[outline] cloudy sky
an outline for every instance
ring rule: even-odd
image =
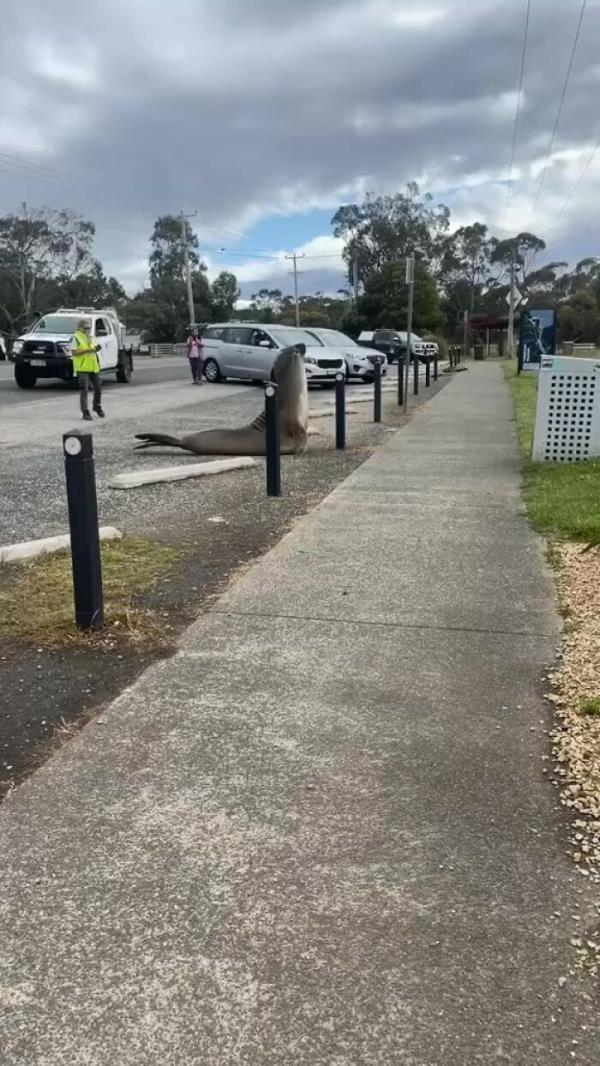
[[[98,256],[130,291],[144,281],[151,224],[159,213],[197,212],[194,223],[211,274],[226,267],[237,274],[245,297],[262,285],[292,288],[284,252],[303,251],[301,291],[334,291],[343,283],[338,244],[331,235],[330,219],[338,204],[357,200],[366,190],[393,191],[412,179],[451,207],[455,226],[480,218],[501,236],[528,227],[546,238],[551,259],[600,254],[600,149],[572,195],[600,133],[600,0],[589,0],[551,156],[534,209],[583,0],[533,0],[512,183],[509,170],[527,0],[169,0],[52,0],[31,0],[3,8],[0,48],[0,214],[16,210],[20,202],[72,207],[96,222]]]

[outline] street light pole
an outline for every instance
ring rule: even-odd
[[[406,282],[408,286],[407,340],[406,355],[404,399],[404,411],[407,412],[408,402],[408,396],[409,380],[412,346],[412,328],[414,296],[414,272],[415,258],[413,253],[406,260]]]
[[[509,317],[508,335],[508,352],[510,360],[514,358],[514,322],[515,300],[515,249],[514,245],[511,254],[510,279]]]
[[[195,325],[195,313],[189,252],[187,228],[187,219],[193,217],[197,214],[185,216],[182,210],[180,215],[182,239],[184,254],[188,307],[190,323],[191,328]]]

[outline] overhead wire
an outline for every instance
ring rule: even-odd
[[[525,18],[522,42],[520,68],[518,84],[517,98],[513,128],[509,173],[509,182],[507,191],[504,215],[504,224],[506,224],[513,188],[513,177],[520,116],[525,69],[528,38],[529,32],[531,9],[531,0],[526,0]]]
[[[553,150],[571,75],[584,17],[586,11],[588,0],[582,0],[581,6],[566,73],[560,97],[546,158],[540,176],[531,214],[528,229],[532,226],[542,192],[549,163],[552,156]]]
[[[556,229],[561,219],[564,215],[573,200],[576,193],[586,176],[600,148],[600,137],[599,137],[589,154],[586,161],[566,198],[558,212],[555,214],[552,225],[552,232]]]

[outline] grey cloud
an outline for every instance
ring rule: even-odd
[[[429,0],[443,16],[424,24],[392,26],[392,17],[408,10],[426,13],[429,4],[387,0],[310,0],[284,5],[278,0],[244,0],[149,2],[145,0],[89,0],[83,21],[66,0],[32,1],[3,13],[3,34],[0,43],[0,85],[5,105],[0,124],[0,149],[70,174],[71,180],[34,175],[4,160],[0,165],[0,211],[12,210],[20,200],[74,206],[98,223],[98,251],[116,273],[144,255],[144,243],[158,212],[198,208],[200,224],[239,226],[249,216],[319,204],[333,206],[355,188],[394,188],[423,174],[439,190],[460,186],[470,173],[488,172],[491,185],[476,201],[489,203],[490,214],[503,190],[493,183],[508,165],[513,112],[498,101],[516,88],[524,7],[522,0],[491,0],[485,7],[463,0]],[[575,8],[558,0],[534,6],[517,161],[524,170],[545,155],[575,24]],[[560,147],[581,147],[596,128],[600,7],[591,2],[558,140]],[[60,68],[51,73],[35,60],[42,43],[60,62],[76,68],[86,48],[92,48],[89,85],[60,79]],[[545,183],[549,194],[569,187],[557,164]],[[37,152],[38,137],[47,151]]]

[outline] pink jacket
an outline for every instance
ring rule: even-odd
[[[200,336],[196,338],[190,335],[187,340],[186,344],[186,348],[188,356],[189,357],[192,350],[192,346],[194,341],[196,341],[198,345],[199,351],[199,355],[202,356],[203,350],[203,340]]]

